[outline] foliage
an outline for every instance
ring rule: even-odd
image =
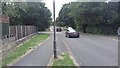
[[[73,58],[72,60],[69,53],[65,53],[64,55],[61,55],[57,58],[59,59],[56,59],[53,61],[52,68],[60,68],[57,66],[61,66],[63,68],[76,68],[78,67],[74,65],[76,64],[73,62]]]
[[[59,13],[58,22],[61,21],[63,22],[61,23],[59,23],[59,25],[63,25],[61,24],[63,23],[67,26],[71,26],[71,27],[75,28],[75,25],[73,17],[70,17],[69,14],[71,10],[70,8],[69,10],[69,4],[65,4],[64,6],[63,4],[63,7]]]
[[[44,29],[48,28],[49,25],[52,19],[51,18],[51,14],[50,10],[46,7],[45,8],[45,4],[41,2],[13,2],[11,3],[2,3],[2,9],[3,15],[7,15],[10,16],[10,24],[13,25],[33,25],[37,26],[38,30],[46,30]]]
[[[102,32],[101,28],[102,29],[103,28],[108,29],[112,29],[114,30],[112,31],[116,33],[106,33],[108,31],[103,31],[103,35],[104,34],[113,34],[118,33],[116,32],[115,32],[120,25],[118,17],[119,14],[120,16],[120,13],[118,13],[118,2],[111,2],[107,3],[101,2],[74,2],[67,4],[67,6],[63,6],[60,13],[59,14],[59,21],[65,22],[65,25],[67,25],[66,23],[68,22],[64,21],[68,18],[72,17],[74,19],[66,20],[68,21],[72,20],[73,21],[68,23],[71,24],[75,23],[73,24],[75,24],[75,28],[78,30],[82,31],[86,33],[88,29],[94,27],[92,28],[95,28],[90,31],[93,32],[95,31],[95,33],[100,32]],[[100,26],[99,27],[100,30],[95,30],[98,29],[96,26]],[[111,26],[109,28],[105,27],[107,26]],[[69,9],[69,12],[66,11]],[[65,17],[67,18],[62,18]]]

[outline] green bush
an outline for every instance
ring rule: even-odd
[[[107,25],[109,26],[104,26],[106,25],[102,26],[87,26],[86,31],[87,33],[98,34],[111,35],[116,35],[117,33],[117,29],[113,28],[114,27]]]

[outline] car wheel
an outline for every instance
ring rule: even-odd
[[[66,37],[67,37],[66,33],[65,36]]]
[[[79,35],[76,37],[79,38]]]
[[[70,38],[70,37],[69,33],[67,37]]]

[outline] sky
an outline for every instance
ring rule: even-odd
[[[80,2],[78,1],[83,1],[84,2],[86,0],[59,0],[55,0],[55,18],[57,18],[60,10],[62,8],[63,4],[71,2],[75,1],[73,2],[77,1]],[[43,3],[44,1],[46,5],[44,6],[48,7],[48,10],[49,8],[52,14],[51,18],[52,17],[53,19],[53,0],[42,0]],[[101,2],[107,1],[107,2],[112,0],[87,0],[86,1],[86,2],[89,1],[87,2],[94,1],[92,2],[97,1],[103,1]]]
[[[62,8],[63,4],[68,3],[73,1],[75,0],[55,0],[55,18],[57,18],[60,10]],[[52,19],[53,17],[53,0],[43,0],[43,3],[44,1],[46,5],[45,6],[49,8],[47,9],[50,9],[52,13]]]

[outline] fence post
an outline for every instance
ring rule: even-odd
[[[11,32],[11,26],[9,26],[9,34],[8,38],[9,36],[9,40],[10,42]]]
[[[24,26],[25,28],[25,37],[26,35],[26,25]]]
[[[33,33],[33,29],[31,25],[31,35]]]
[[[29,36],[31,32],[30,29],[31,29],[29,25]]]
[[[18,40],[18,34],[17,25],[16,28],[16,40]]]
[[[30,32],[29,29],[30,29],[28,25],[27,29],[28,31],[27,30],[28,34],[28,36]]]
[[[23,29],[21,24],[21,38],[23,38]]]
[[[32,34],[32,26],[30,26],[30,31],[31,29],[30,34]]]
[[[28,34],[28,26],[26,26],[26,37]]]

